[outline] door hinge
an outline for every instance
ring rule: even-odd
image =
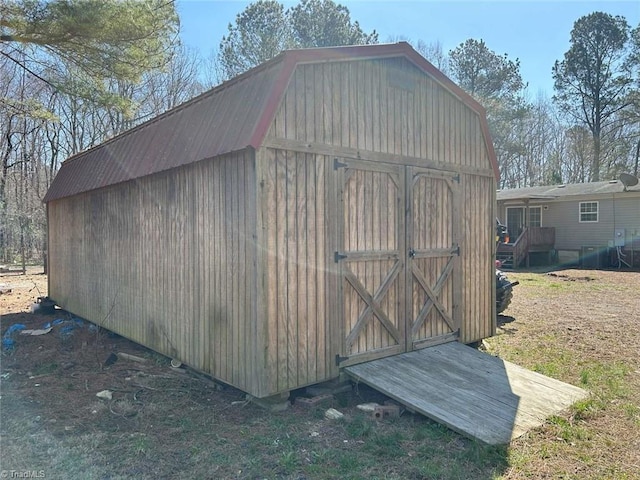
[[[457,174],[457,175],[453,177],[453,180],[457,182],[458,183],[460,183],[460,174]]]
[[[336,251],[334,255],[334,259],[335,263],[338,263],[339,261],[344,259],[348,257],[346,256],[348,255],[342,254]]]
[[[456,254],[454,255],[460,256],[460,245],[458,245],[460,244],[456,245],[454,250],[452,251]]]
[[[338,158],[334,158],[334,170],[339,170],[337,169],[347,167],[347,164],[339,161]]]
[[[349,359],[349,357],[343,357],[338,354],[337,353],[335,358],[336,366],[339,366],[341,362],[345,361]]]

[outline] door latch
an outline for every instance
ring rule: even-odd
[[[410,248],[408,252],[408,254],[410,258],[414,258],[416,255],[416,251],[412,248]]]

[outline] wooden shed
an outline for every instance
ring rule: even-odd
[[[49,254],[49,295],[60,307],[256,396],[266,397],[338,377],[342,367],[446,342],[472,342],[495,334],[494,230],[497,166],[483,108],[406,43],[288,51],[168,112],[64,162],[47,195]]]

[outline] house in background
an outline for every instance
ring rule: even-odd
[[[533,187],[497,191],[497,213],[500,220],[507,225],[511,243],[499,246],[497,256],[509,267],[550,264],[575,265],[591,268],[605,268],[609,267],[640,268],[640,185],[626,186],[619,179],[601,182]]]

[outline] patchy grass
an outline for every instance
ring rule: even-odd
[[[638,416],[640,393],[640,357],[637,352],[640,341],[640,301],[640,273],[634,272],[567,270],[550,274],[538,273],[511,273],[508,277],[521,282],[515,291],[513,305],[504,313],[515,319],[499,328],[498,335],[484,342],[489,352],[539,372],[582,387],[591,392],[591,397],[575,404],[566,415],[551,418],[544,426],[512,442],[509,451],[509,468],[499,478],[511,479],[542,478],[640,479],[640,434]]]
[[[18,338],[15,350],[2,353],[0,383],[0,429],[2,453],[0,471],[42,471],[47,478],[126,479],[130,478],[305,479],[640,479],[640,321],[640,273],[566,270],[552,274],[524,272],[508,275],[519,283],[507,314],[511,317],[485,345],[489,353],[589,390],[593,395],[506,446],[489,446],[463,437],[423,417],[406,412],[398,419],[379,421],[355,408],[357,404],[386,398],[360,384],[353,392],[337,395],[331,404],[311,409],[294,404],[287,412],[269,413],[245,401],[243,392],[170,367],[166,358],[101,330],[91,332],[85,325],[68,336],[52,335]],[[13,322],[36,328],[52,318],[25,313],[31,300],[46,290],[44,276],[10,277],[20,283],[9,296],[1,295],[2,333]],[[148,359],[143,363],[122,361],[107,366],[103,363],[113,351],[127,352]],[[329,405],[345,413],[343,421],[328,421],[323,415]],[[112,400],[101,400],[94,395],[105,388],[114,392]]]

